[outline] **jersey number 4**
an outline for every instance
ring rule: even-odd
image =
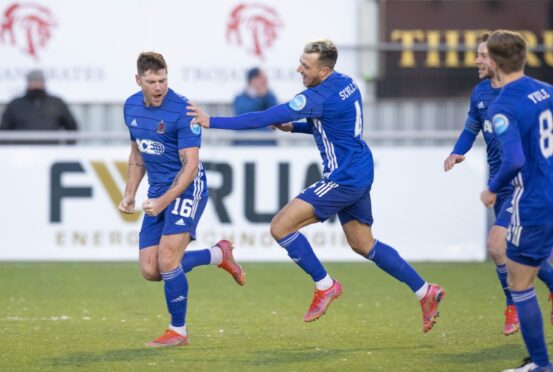
[[[363,130],[363,122],[361,108],[358,100],[356,100],[354,104],[355,104],[356,115],[355,128],[354,137],[357,137],[361,135]]]
[[[176,198],[173,210],[170,212],[175,215],[179,215],[183,217],[189,217],[191,214],[192,210],[193,200],[189,199],[186,199]]]
[[[540,146],[541,151],[544,157],[547,158],[551,157],[553,154],[553,116],[551,110],[547,109],[547,110],[541,112],[539,119]]]

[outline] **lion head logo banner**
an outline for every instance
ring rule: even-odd
[[[228,42],[237,44],[237,45],[246,47],[249,52],[262,59],[264,58],[264,51],[273,45],[278,35],[277,30],[284,25],[278,14],[274,9],[268,6],[260,4],[243,4],[241,3],[232,10],[227,27],[226,37]]]
[[[49,9],[43,6],[31,3],[14,3],[6,8],[2,15],[0,33],[0,40],[4,43],[9,43],[14,46],[20,46],[23,52],[38,60],[38,50],[46,46],[51,37],[51,30],[56,24],[53,15]]]

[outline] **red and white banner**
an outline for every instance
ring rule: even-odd
[[[47,74],[49,90],[71,102],[120,102],[139,89],[133,81],[139,52],[153,50],[164,54],[169,67],[169,83],[173,89],[195,101],[206,102],[228,102],[245,87],[245,70],[258,65],[267,71],[271,87],[281,101],[286,101],[303,89],[300,77],[295,70],[305,42],[322,37],[332,39],[338,46],[358,44],[359,0],[307,0],[303,1],[283,0],[277,2],[268,0],[244,1],[215,0],[199,2],[160,0],[154,3],[142,1],[107,1],[32,0],[28,1],[0,0],[0,102],[5,102],[24,91],[24,76],[30,69],[43,68]],[[355,52],[344,50],[340,55],[337,66],[338,70],[355,78],[358,74],[358,61]]]
[[[0,260],[136,260],[138,255],[137,240],[143,214],[123,215],[116,210],[124,189],[129,148],[125,146],[111,147],[4,147],[0,148],[0,190],[3,197],[3,211],[0,215]],[[469,158],[450,173],[443,173],[442,162],[451,149],[442,147],[424,148],[374,147],[373,152],[375,163],[375,180],[371,194],[375,222],[373,228],[375,237],[395,247],[406,259],[416,261],[480,261],[485,260],[486,210],[479,201],[479,193],[485,184],[486,170],[483,149],[473,149]],[[288,261],[287,253],[273,241],[269,232],[270,220],[281,206],[319,178],[321,161],[315,148],[285,147],[208,147],[201,149],[201,157],[206,168],[210,197],[198,229],[198,240],[191,245],[190,250],[211,246],[223,237],[235,241],[237,258],[246,261]],[[321,259],[336,261],[362,260],[346,244],[339,222],[335,219],[302,229]],[[136,199],[138,208],[145,197],[145,179]]]

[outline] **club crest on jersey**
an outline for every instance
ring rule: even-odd
[[[166,129],[166,126],[163,120],[158,123],[156,128],[156,132],[160,134],[164,134]]]
[[[299,111],[303,109],[307,103],[307,99],[303,94],[299,94],[289,101],[289,107],[295,111]]]
[[[198,135],[200,135],[201,131],[201,127],[198,123],[194,122],[191,122],[190,125],[191,130],[193,134]]]
[[[496,135],[500,135],[504,133],[507,129],[509,125],[509,121],[507,117],[505,115],[501,114],[495,114],[493,118],[493,125]]]

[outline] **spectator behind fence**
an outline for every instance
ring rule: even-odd
[[[264,71],[257,67],[254,67],[247,71],[247,86],[245,90],[234,98],[233,104],[234,114],[238,115],[251,112],[262,111],[278,104],[277,99],[273,92],[269,88],[267,76]],[[242,140],[233,140],[233,145],[276,145],[275,139],[252,140]],[[270,128],[261,128],[253,130],[260,132],[271,132]]]
[[[27,89],[25,95],[14,99],[7,106],[2,118],[0,130],[31,130],[42,131],[59,130],[61,129],[74,131],[78,129],[77,124],[67,105],[62,99],[48,94],[46,88],[44,73],[40,70],[33,70],[27,74],[26,78],[27,82]],[[33,140],[31,141],[17,141],[18,144],[44,144],[75,143],[75,141],[39,140]]]

